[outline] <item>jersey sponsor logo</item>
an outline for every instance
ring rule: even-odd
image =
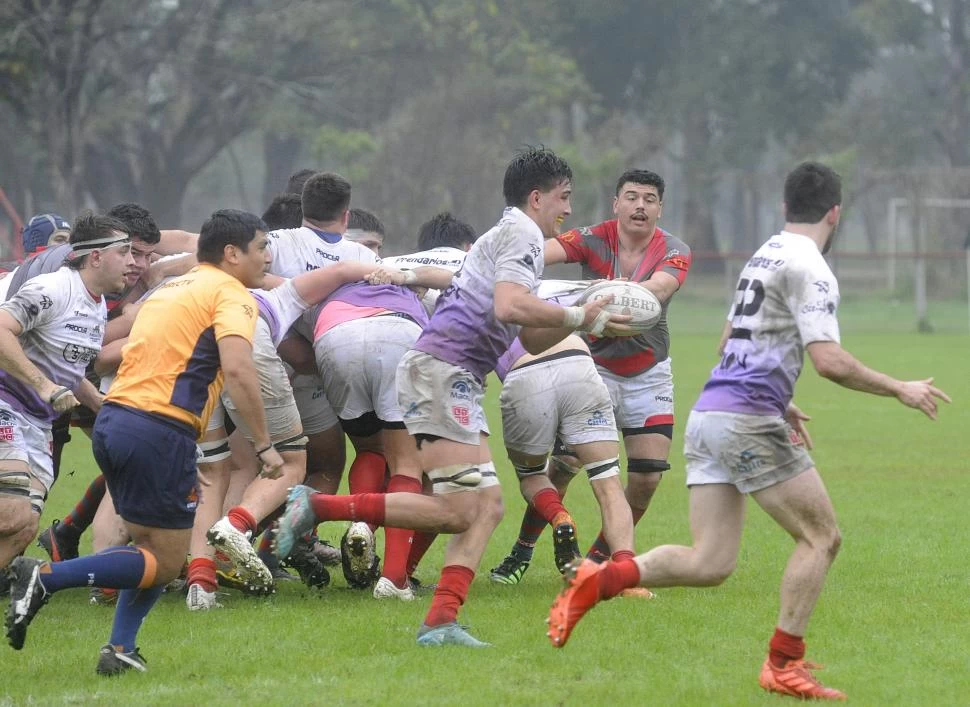
[[[450,395],[453,400],[467,401],[471,401],[472,397],[472,387],[467,381],[461,380],[457,380],[451,386],[451,391]]]
[[[99,350],[82,346],[77,344],[71,343],[65,346],[62,353],[64,360],[69,363],[82,363],[86,365],[93,361],[97,356]]]
[[[661,402],[673,403],[673,399],[671,396],[661,395],[656,395],[654,400]]]
[[[761,256],[754,256],[747,262],[747,267],[765,269],[773,272],[777,270],[785,263],[785,259],[778,259],[768,258]]]
[[[458,424],[467,427],[470,423],[470,413],[468,408],[463,406],[453,406],[451,409],[452,415]]]
[[[586,422],[587,426],[596,427],[604,427],[610,425],[610,420],[606,417],[603,414],[600,410],[596,410]]]
[[[689,267],[689,262],[686,257],[678,255],[671,258],[668,258],[666,262],[670,266],[683,270],[687,270]]]
[[[820,280],[813,283],[818,291],[824,294],[828,294],[830,290],[830,283],[824,280]]]
[[[339,256],[322,250],[318,248],[314,248],[314,252],[322,258],[335,262],[339,262],[340,258]]]
[[[814,302],[806,304],[800,310],[802,314],[819,313],[823,313],[834,314],[836,311],[836,307],[835,303],[829,300],[821,299]]]
[[[311,400],[316,400],[322,397],[324,397],[325,393],[324,389],[321,387],[317,387],[314,391],[311,396]]]
[[[784,244],[776,241],[772,241],[768,243],[768,246],[772,248],[780,248],[784,247]]]
[[[89,328],[74,324],[69,323],[65,324],[65,328],[71,331],[84,334],[88,332],[88,329]]]
[[[735,465],[735,473],[742,475],[749,474],[761,468],[764,462],[753,450],[748,449],[741,452],[739,456],[738,461]]]
[[[415,402],[411,402],[403,414],[403,418],[407,419],[413,417],[418,414],[418,404]]]
[[[51,298],[46,295],[42,295],[40,301],[40,305],[42,309],[47,310],[53,306],[53,302]]]
[[[0,424],[0,441],[10,443],[14,442],[15,436],[15,431],[13,426],[4,424]]]
[[[253,307],[247,304],[243,304],[242,307],[247,318],[252,319],[254,316],[254,311]]]

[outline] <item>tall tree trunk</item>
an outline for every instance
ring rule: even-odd
[[[709,169],[708,158],[710,143],[710,134],[707,122],[707,111],[701,106],[687,112],[688,116],[684,124],[685,134],[684,162],[683,167],[686,190],[683,238],[695,253],[710,255],[719,251],[715,236],[712,207],[714,197],[713,178]],[[707,257],[696,260],[691,268],[699,272],[719,272],[723,266],[714,259]]]
[[[263,137],[264,162],[266,166],[263,190],[263,205],[268,206],[274,197],[285,190],[288,178],[296,169],[313,168],[312,166],[302,164],[297,167],[296,162],[300,155],[303,145],[302,140],[298,137],[266,131]]]

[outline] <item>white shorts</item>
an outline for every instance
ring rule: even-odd
[[[257,321],[256,331],[253,342],[253,358],[259,379],[260,393],[263,402],[268,430],[272,441],[279,441],[300,433],[300,416],[294,397],[288,375],[273,343],[269,327],[261,317]],[[252,433],[227,394],[223,392],[222,403],[233,422],[246,438],[252,441]]]
[[[788,480],[813,467],[814,462],[788,423],[780,416],[764,416],[725,412],[706,412],[692,411],[688,419],[685,436],[686,482],[688,486],[711,484],[731,484],[741,493],[753,493]]]
[[[531,455],[543,455],[552,451],[557,435],[569,447],[599,441],[618,441],[618,436],[609,393],[590,357],[582,353],[571,356],[533,363],[511,371],[507,374],[500,396],[505,446],[511,450]]]
[[[432,435],[464,444],[480,445],[480,434],[489,434],[482,403],[484,392],[482,385],[466,370],[440,360],[424,352],[411,350],[404,355],[397,369],[397,386],[399,407],[403,412],[403,421],[411,435],[423,434]]]
[[[310,436],[331,428],[339,424],[337,416],[327,398],[322,378],[318,375],[308,375],[298,374],[292,378],[292,392],[302,423],[304,434]]]
[[[383,315],[353,320],[337,325],[322,335],[313,345],[317,365],[322,374],[326,394],[337,416],[343,420],[353,420],[373,411],[379,420],[387,422],[401,422],[403,417],[398,402],[396,375],[399,363],[421,333],[421,327],[411,319],[397,316]]]
[[[12,460],[24,462],[28,467],[28,473],[49,491],[54,481],[52,453],[53,438],[50,427],[24,414],[0,407],[0,460]]]
[[[624,377],[611,372],[602,366],[596,367],[610,394],[618,427],[625,432],[655,425],[672,425],[674,421],[674,392],[671,362],[669,357],[645,372],[631,377]]]

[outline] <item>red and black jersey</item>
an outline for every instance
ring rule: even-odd
[[[658,362],[667,359],[669,351],[669,336],[666,317],[667,303],[664,303],[660,321],[648,332],[634,337],[591,339],[590,346],[593,357],[597,364],[619,375],[630,377],[645,372]],[[582,263],[583,277],[587,279],[617,279],[622,277],[619,259],[619,238],[616,218],[593,226],[573,229],[556,237],[567,254],[567,262]],[[676,278],[681,285],[685,281],[691,262],[691,250],[685,243],[657,226],[644,255],[629,279],[636,282],[646,281],[656,272],[664,272]]]

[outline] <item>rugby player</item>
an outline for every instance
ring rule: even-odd
[[[37,276],[18,289],[0,307],[0,569],[5,568],[36,536],[38,521],[54,478],[51,425],[54,419],[82,401],[96,409],[102,404],[99,393],[84,377],[85,368],[101,347],[107,316],[103,294],[123,288],[125,272],[132,265],[131,244],[123,224],[112,218],[87,214],[78,218],[69,238],[74,257],[59,271]]]
[[[136,645],[137,632],[167,582],[176,577],[183,566],[198,498],[195,440],[202,435],[225,380],[227,390],[252,431],[265,476],[278,476],[283,461],[269,439],[252,354],[252,341],[258,316],[256,302],[246,288],[262,286],[268,261],[264,224],[254,215],[232,210],[216,211],[202,227],[198,244],[199,266],[186,275],[168,282],[145,302],[131,332],[118,373],[97,418],[92,439],[94,455],[105,476],[116,509],[125,522],[135,545],[115,547],[95,555],[51,563],[20,557],[11,564],[11,599],[6,621],[8,640],[16,650],[23,647],[28,625],[50,596],[61,589],[91,585],[121,589],[110,641],[101,649],[96,672],[111,676],[130,670],[144,671],[147,666]]]
[[[685,434],[686,479],[690,497],[691,546],[663,545],[632,559],[597,564],[587,559],[577,566],[550,611],[550,638],[554,646],[563,647],[578,620],[600,600],[608,599],[627,586],[716,586],[734,571],[741,541],[747,494],[793,537],[795,548],[782,575],[779,619],[758,681],[763,689],[800,698],[843,700],[844,692],[822,686],[812,673],[814,665],[805,659],[804,633],[829,569],[842,542],[829,496],[807,450],[812,445],[804,424],[809,418],[791,402],[806,350],[819,375],[850,389],[893,398],[936,419],[937,398],[949,402],[947,395],[932,385],[933,379],[900,381],[866,367],[841,347],[837,316],[839,284],[822,256],[831,246],[841,214],[841,178],[826,165],[810,162],[799,165],[787,176],[784,186],[785,225],[781,233],[770,238],[749,260],[742,271],[721,339],[721,356],[690,415]]]

